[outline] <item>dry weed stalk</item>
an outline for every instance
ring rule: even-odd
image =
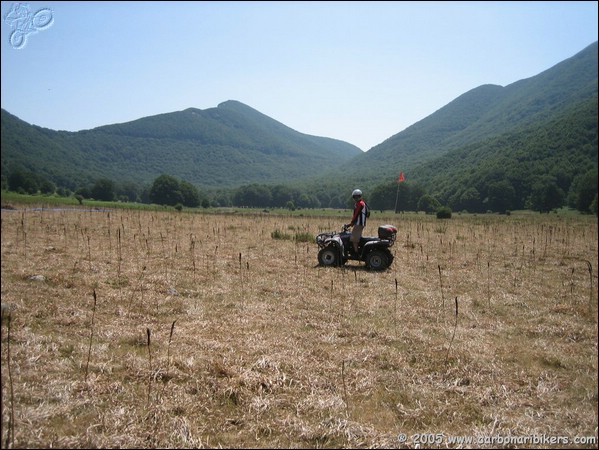
[[[149,370],[148,387],[147,402],[149,405],[151,393],[151,389],[153,378],[152,356],[151,353],[151,332],[149,328],[146,328],[147,342],[148,355],[149,361]]]
[[[439,279],[440,281],[440,286],[442,302],[442,309],[444,309],[444,295],[442,277],[442,270],[440,264],[438,266]]]
[[[85,369],[85,376],[84,381],[87,382],[89,364],[91,356],[92,343],[93,339],[94,331],[94,325],[96,308],[97,298],[96,291],[94,288],[93,293],[93,298],[94,300],[92,310],[92,315],[90,329],[90,336]]]
[[[121,233],[121,229],[119,227],[117,230],[117,280],[120,280],[121,276],[122,253]]]
[[[169,370],[170,366],[170,349],[175,326],[176,320],[174,320],[171,325],[169,337],[167,351],[167,371]]]
[[[590,282],[588,309],[588,314],[590,315],[592,314],[593,296],[593,272],[592,265],[590,261],[586,260],[587,265],[589,274]]]
[[[92,266],[91,247],[91,238],[88,234],[87,239],[88,257],[88,262],[90,273],[92,270]]]
[[[147,266],[145,265],[144,264],[138,276],[138,280],[137,287],[131,291],[131,293],[127,307],[128,311],[130,312],[134,297],[136,291],[139,290],[141,295],[140,304],[140,309],[143,305],[143,296],[144,298],[143,291],[144,293],[143,284],[143,280]]]
[[[4,448],[15,448],[15,404],[14,387],[12,371],[11,350],[11,335],[12,315],[12,311],[10,307],[5,308],[3,303],[2,314],[2,323],[6,315],[7,329],[7,336],[6,341],[7,353],[6,360],[8,375],[8,381],[10,393],[10,407],[7,430],[5,441]],[[4,412],[4,397],[2,394],[2,412]]]
[[[445,364],[447,364],[448,359],[450,350],[453,342],[454,340],[458,322],[458,298],[456,295],[455,300],[455,321],[451,340],[448,346],[445,360]]]
[[[195,281],[196,277],[196,270],[195,249],[195,240],[193,239],[193,235],[191,235],[190,238],[190,254],[192,262],[192,268],[193,278]]]
[[[395,280],[395,298],[394,307],[393,324],[395,331],[397,328],[396,329],[397,314],[398,292],[398,281],[396,277]]]
[[[346,417],[349,417],[349,404],[347,392],[347,387],[345,379],[345,360],[343,360],[342,363],[342,380],[344,397],[345,409]]]
[[[488,261],[487,264],[487,293],[488,305],[491,306],[491,297],[490,278],[490,261]]]

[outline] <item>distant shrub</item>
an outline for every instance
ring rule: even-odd
[[[439,219],[450,219],[452,215],[452,211],[449,207],[445,206],[441,206],[443,207],[438,208],[436,213],[436,217]]]
[[[306,232],[302,232],[300,233],[296,233],[294,239],[297,242],[313,242],[315,238],[312,234]]]
[[[289,240],[291,239],[291,235],[283,232],[279,230],[276,230],[271,233],[271,235],[272,239],[285,240]]]

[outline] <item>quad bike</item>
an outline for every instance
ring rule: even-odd
[[[349,260],[354,260],[366,262],[366,267],[373,270],[385,270],[392,264],[394,257],[390,250],[396,240],[397,228],[392,225],[383,225],[378,227],[378,237],[361,237],[358,247],[358,254],[355,253],[353,245],[350,241],[351,233],[348,226],[344,225],[341,232],[328,232],[319,234],[316,238],[316,242],[320,249],[318,255],[318,261],[321,266],[338,266],[343,265]]]

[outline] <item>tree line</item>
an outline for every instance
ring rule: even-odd
[[[21,169],[13,171],[6,180],[2,179],[2,189],[30,195],[44,195],[73,196],[81,203],[86,200],[131,202],[189,208],[232,207],[301,209],[306,208],[333,208],[340,209],[351,208],[353,204],[350,193],[340,189],[334,193],[323,190],[316,192],[306,189],[279,184],[273,185],[252,183],[235,188],[210,191],[201,191],[191,183],[167,174],[160,175],[151,184],[142,186],[132,182],[116,182],[107,178],[100,178],[71,192],[68,188],[58,187],[50,180],[33,172]],[[527,209],[542,212],[547,212],[566,206],[584,213],[597,213],[598,169],[593,169],[574,178],[567,192],[563,190],[554,174],[538,177],[530,184],[525,199],[509,179],[504,178],[490,181],[478,188],[474,185],[467,185],[449,195],[441,196],[430,193],[420,184],[413,182],[390,182],[377,185],[369,192],[364,193],[371,208],[377,210],[437,212],[442,208],[460,212],[481,213],[489,212],[506,213],[514,209]]]

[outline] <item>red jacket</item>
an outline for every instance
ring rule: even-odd
[[[356,224],[366,226],[366,205],[363,199],[360,199],[355,205],[353,215],[350,224],[352,226]]]

